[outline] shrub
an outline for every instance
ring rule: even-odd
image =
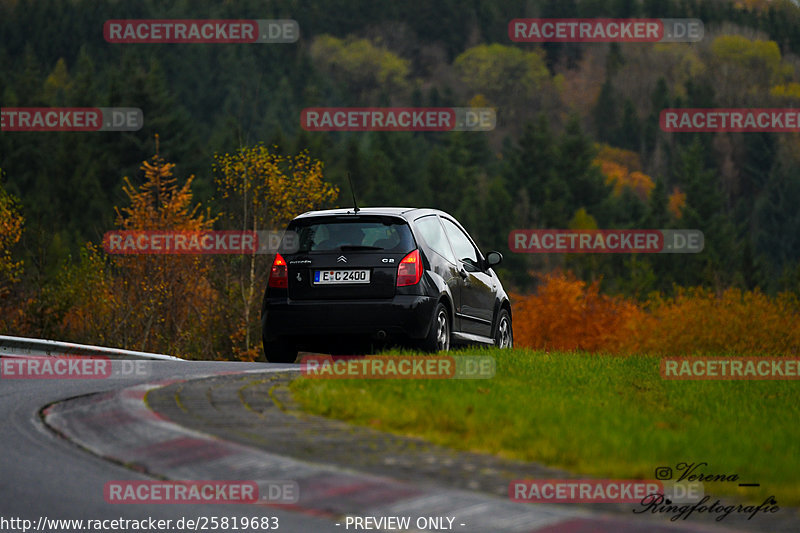
[[[718,295],[709,290],[700,288],[678,289],[674,297],[667,298],[655,293],[642,305],[623,298],[599,294],[599,282],[588,284],[575,278],[574,274],[557,272],[538,276],[542,282],[536,295],[512,295],[515,342],[518,346],[551,350],[581,350],[622,354],[683,355],[717,354],[732,355],[776,355],[797,354],[800,346],[800,303],[795,296],[787,293],[772,297],[759,292],[730,288]]]

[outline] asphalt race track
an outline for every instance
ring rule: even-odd
[[[247,505],[111,505],[105,502],[103,489],[106,482],[114,480],[147,480],[151,478],[88,453],[58,436],[43,425],[39,413],[44,406],[67,398],[132,386],[138,382],[152,380],[153,375],[142,379],[26,380],[0,379],[0,417],[3,421],[0,446],[3,450],[0,464],[0,517],[26,519],[37,525],[41,516],[51,519],[110,519],[123,518],[140,520],[148,517],[177,520],[183,517],[195,519],[200,516],[228,516],[245,517],[278,516],[280,526],[279,531],[335,531],[330,522],[298,513]],[[154,375],[164,379],[188,378],[233,370],[239,371],[265,367],[257,364],[200,362],[180,363],[152,362]],[[0,523],[2,531],[22,531]],[[70,529],[48,529],[45,531],[70,531]]]

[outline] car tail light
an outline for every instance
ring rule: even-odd
[[[268,281],[268,287],[273,288],[288,288],[288,274],[287,265],[284,259],[280,254],[276,254],[275,258],[272,265]]]
[[[398,266],[397,277],[397,287],[414,285],[418,283],[422,276],[422,270],[421,257],[418,249],[411,252],[403,258]]]

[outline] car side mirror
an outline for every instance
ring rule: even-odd
[[[488,267],[493,267],[501,263],[503,258],[502,254],[496,251],[492,251],[487,254],[486,259],[486,263]]]

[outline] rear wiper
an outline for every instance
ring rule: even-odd
[[[361,245],[343,245],[338,248],[343,251],[366,250],[382,250],[385,248],[375,246]]]

